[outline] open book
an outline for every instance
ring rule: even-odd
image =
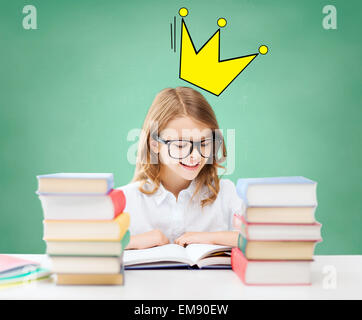
[[[124,250],[123,260],[125,269],[137,269],[180,268],[184,267],[189,268],[216,268],[231,269],[231,251],[232,247],[227,246],[204,244],[191,244],[185,247],[175,244],[168,244],[161,246],[146,249],[130,250]]]

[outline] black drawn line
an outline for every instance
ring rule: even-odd
[[[174,52],[176,52],[176,16],[174,16]]]
[[[172,27],[172,23],[170,24],[171,34],[171,49],[173,49],[173,40]]]

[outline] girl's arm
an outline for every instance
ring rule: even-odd
[[[157,246],[162,245],[170,243],[169,242],[168,238],[159,230],[153,230],[151,231],[135,235],[130,237],[130,241],[126,248],[124,249],[143,249]]]
[[[238,241],[239,231],[219,231],[217,232],[187,232],[175,240],[175,243],[180,245],[185,246],[192,243],[198,243],[213,244],[230,246],[234,247],[238,247]]]

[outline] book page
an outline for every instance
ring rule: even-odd
[[[175,244],[168,244],[151,248],[143,249],[135,249],[124,250],[124,254],[123,259],[125,266],[130,265],[143,264],[147,263],[167,261],[178,262],[186,264],[192,264],[192,262],[185,252],[185,248],[179,245]]]
[[[220,255],[222,256],[209,257],[202,259],[197,264],[199,268],[202,268],[206,266],[219,265],[231,265],[231,258],[230,256]]]
[[[228,246],[217,245],[205,244],[191,244],[187,246],[185,250],[187,255],[192,262],[192,266],[198,263],[198,261],[204,258],[213,253],[217,252],[230,251],[232,247]]]

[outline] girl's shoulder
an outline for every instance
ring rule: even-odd
[[[135,195],[139,193],[138,187],[139,187],[140,182],[138,181],[134,182],[132,182],[128,184],[116,188],[121,190],[125,193],[126,197],[128,195]]]
[[[229,179],[220,179],[219,181],[220,191],[222,190],[228,192],[226,191],[235,190],[236,186],[235,186],[234,182]]]
[[[118,189],[122,190],[125,194],[126,195],[130,195],[139,196],[144,194],[139,190],[140,185],[141,185],[141,181],[135,181],[119,187],[116,189]],[[149,182],[149,181],[145,181],[147,182],[141,186],[144,190],[152,190],[154,186],[154,185]]]
[[[232,212],[233,214],[237,212],[241,214],[245,211],[245,205],[242,199],[238,194],[236,187],[236,186],[232,180],[228,179],[220,179],[220,189],[221,199],[224,204],[227,205],[229,211],[227,212]]]
[[[237,194],[236,187],[233,181],[229,179],[220,179],[219,182],[219,198],[226,199],[234,199],[238,197]]]

